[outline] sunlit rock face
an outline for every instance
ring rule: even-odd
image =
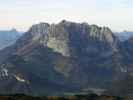
[[[69,50],[69,34],[65,28],[65,27],[60,24],[56,25],[52,24],[50,27],[48,37],[47,45],[50,49],[51,48],[56,52],[58,52],[65,56],[69,56],[70,55]]]
[[[44,36],[47,36],[49,32],[49,26],[51,26],[47,23],[41,23],[37,25],[34,25],[30,28],[29,33],[31,34],[32,38],[33,41],[37,40],[41,38],[44,38]],[[45,40],[47,40],[46,38]]]

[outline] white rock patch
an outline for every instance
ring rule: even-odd
[[[16,75],[13,76],[15,77],[17,81],[22,82],[26,82],[26,80]]]
[[[4,68],[4,63],[1,67],[1,71],[0,72],[2,77],[6,77],[4,76],[8,77],[9,76],[8,73],[8,69]]]

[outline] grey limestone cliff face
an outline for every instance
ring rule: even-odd
[[[33,36],[32,41],[39,41],[39,43],[43,44],[43,45],[53,49],[53,51],[58,52],[65,56],[69,56],[68,43],[69,39],[68,41],[68,35],[67,37],[68,33],[66,31],[64,27],[59,24],[57,25],[54,24],[50,25],[46,23],[39,23],[41,24],[33,25],[29,31],[29,32],[32,36],[32,38]]]
[[[99,27],[95,25],[89,25],[86,23],[76,23],[63,20],[59,23],[57,24],[53,24],[49,25],[48,23],[42,23],[34,25],[31,27],[28,33],[30,38],[32,37],[31,41],[39,41],[39,43],[43,44],[43,45],[53,49],[56,52],[58,52],[65,56],[70,56],[73,51],[75,51],[76,48],[77,50],[77,46],[81,45],[80,47],[83,48],[82,45],[87,45],[86,46],[91,42],[88,41],[96,40],[100,42],[104,42],[104,43],[109,45],[107,46],[111,46],[115,43],[115,39],[114,36],[109,28],[105,27]]]
[[[63,26],[59,24],[57,25],[53,25],[55,24],[51,25],[50,30],[48,36],[47,46],[50,48],[51,48],[56,52],[58,52],[65,56],[69,56],[70,55],[69,50],[69,44],[68,46],[69,40],[69,35],[68,37],[69,34],[68,33]]]
[[[35,40],[37,40],[43,37],[43,36],[47,36],[49,32],[49,27],[51,26],[47,23],[41,23],[37,25],[34,25],[30,28],[29,33],[31,34],[33,42]]]

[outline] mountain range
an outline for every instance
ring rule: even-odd
[[[129,31],[124,31],[122,32],[114,32],[114,34],[118,37],[120,41],[125,41],[129,39],[131,37],[133,37],[133,32]]]
[[[11,29],[13,30],[5,31],[0,31],[0,49],[2,49],[11,45],[15,43],[15,41],[19,38],[21,34],[15,29]]]
[[[90,88],[98,88],[107,90],[111,90],[107,93],[113,93],[118,95],[122,94],[119,88],[120,86],[116,86],[122,79],[123,83],[130,76],[132,80],[132,70],[133,70],[132,66],[133,44],[133,39],[131,38],[124,41],[120,41],[118,37],[114,35],[112,31],[107,27],[100,27],[96,25],[90,25],[87,23],[79,23],[71,22],[64,20],[57,24],[41,23],[33,25],[30,29],[21,36],[15,43],[0,51],[0,94],[7,94],[22,93],[34,95],[62,95],[67,92],[74,92],[89,91]],[[129,85],[125,84],[121,84],[124,89]],[[129,91],[125,91],[125,95],[128,95]],[[119,90],[114,92],[115,89]]]

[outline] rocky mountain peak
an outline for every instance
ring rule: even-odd
[[[63,20],[58,23],[60,24],[68,24],[72,23],[72,22],[65,20]]]
[[[41,23],[33,25],[25,35],[24,37],[23,35],[23,39],[27,41],[27,39],[30,44],[32,40],[33,41],[36,41],[42,44],[47,47],[51,48],[56,52],[63,54],[65,56],[70,56],[71,52],[76,48],[77,48],[78,45],[82,45],[83,44],[87,46],[90,40],[97,41],[97,42],[99,41],[104,42],[110,46],[114,43],[115,39],[113,35],[113,34],[109,28],[105,27],[99,27],[96,25],[90,25],[86,23],[77,23],[64,20],[63,19],[60,23],[56,24],[51,24],[51,25],[47,23]],[[25,42],[24,44],[29,44]],[[82,46],[81,48],[83,48]]]
[[[20,91],[25,92],[25,90],[29,90],[28,93],[32,92],[39,93],[47,89],[52,91],[56,87],[55,91],[61,91],[57,87],[61,88],[61,90],[63,85],[63,92],[66,86],[72,87],[74,86],[79,87],[83,89],[91,86],[102,87],[106,87],[110,86],[112,82],[119,74],[124,75],[128,71],[124,69],[128,66],[125,64],[131,60],[132,65],[132,55],[130,60],[129,51],[133,51],[133,50],[129,48],[123,49],[123,45],[117,46],[115,42],[115,37],[112,32],[108,27],[100,27],[96,25],[90,25],[86,23],[79,23],[71,22],[64,20],[57,24],[40,23],[33,25],[24,35],[20,37],[14,45],[8,48],[7,48],[0,52],[0,60],[1,64],[0,66],[2,78],[0,78],[0,83],[4,82],[0,87],[0,89],[6,89],[9,85],[9,92],[13,90],[16,92],[16,88],[20,87]],[[118,52],[114,52],[115,48],[118,48]],[[126,47],[131,47],[128,42]],[[119,50],[123,50],[120,53]],[[11,75],[11,78],[7,77]],[[3,75],[5,79],[3,80]]]

